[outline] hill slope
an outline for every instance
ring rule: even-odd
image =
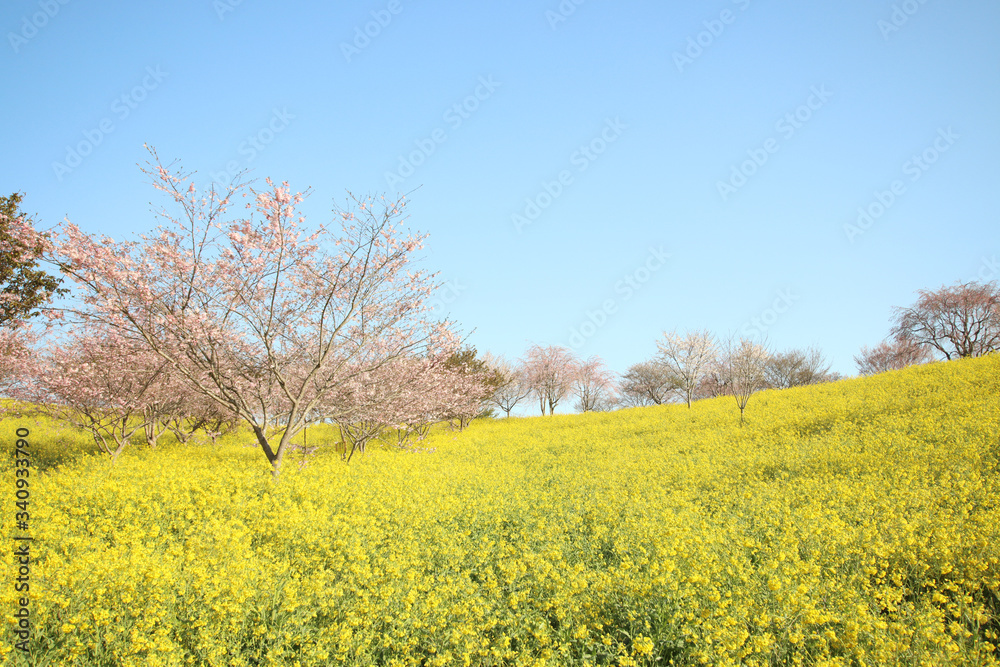
[[[329,454],[298,470],[291,465],[276,488],[258,451],[238,446],[167,449],[126,453],[114,469],[90,457],[32,477],[31,614],[36,627],[29,658],[4,643],[8,664],[166,665],[371,664],[745,664],[996,664],[1000,579],[1000,354],[815,387],[758,394],[751,400],[743,428],[733,399],[597,414],[478,422],[461,434],[439,431],[414,452],[374,451],[346,467]],[[3,508],[4,539],[15,535],[13,501]],[[0,605],[14,610],[16,593],[7,585],[0,594]],[[4,571],[16,571],[10,549],[2,555]]]

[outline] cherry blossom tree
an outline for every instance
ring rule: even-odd
[[[729,395],[729,380],[726,374],[726,368],[723,357],[726,350],[721,348],[715,361],[709,368],[696,389],[695,398],[713,398]]]
[[[895,309],[894,322],[891,334],[895,338],[931,348],[948,360],[965,357],[977,357],[997,351],[1000,347],[1000,288],[995,282],[983,283],[971,282],[942,287],[937,290],[920,290],[917,302],[911,307]]]
[[[170,165],[164,167],[153,149],[145,172],[180,214],[160,210],[163,225],[131,242],[90,235],[68,222],[60,227],[51,247],[51,257],[78,286],[84,306],[75,313],[85,320],[105,324],[131,343],[143,345],[167,361],[189,388],[237,417],[251,429],[277,481],[285,452],[296,435],[316,417],[330,396],[362,391],[361,382],[392,361],[453,338],[448,322],[430,322],[425,301],[435,286],[433,274],[411,268],[411,257],[425,237],[404,232],[402,221],[405,199],[350,198],[348,204],[335,210],[340,223],[334,231],[322,226],[307,234],[296,208],[306,193],[292,193],[286,183],[257,191],[237,181],[219,193],[214,186],[200,195],[190,177]],[[228,211],[237,196],[248,197],[246,218],[232,215]]]
[[[171,368],[161,360],[157,358],[161,367],[160,375],[154,385],[150,389],[143,407],[143,433],[146,445],[152,448],[156,447],[160,437],[170,430],[169,425],[170,419],[181,413],[184,408],[185,399],[183,386]]]
[[[157,383],[145,404],[144,412],[145,424],[143,428],[146,444],[155,449],[161,436],[169,432],[181,443],[185,443],[198,431],[202,431],[215,443],[218,436],[235,428],[237,421],[233,414],[224,412],[221,406],[193,390],[184,377],[168,364],[163,370]]]
[[[29,362],[32,358],[34,353],[32,347],[37,341],[36,332],[24,322],[13,322],[0,327],[0,397],[14,397],[25,381],[30,381],[30,369]],[[18,409],[4,401],[0,403],[0,418],[9,413],[19,412]]]
[[[572,352],[561,346],[545,346],[533,345],[528,350],[523,361],[526,382],[532,393],[539,402],[542,415],[548,410],[548,414],[552,415],[557,404],[570,393],[575,376],[578,363]]]
[[[335,391],[329,397],[334,399],[333,404],[322,411],[339,427],[345,448],[342,452],[342,458],[349,462],[356,453],[364,453],[369,442],[378,437],[391,425],[400,421],[400,415],[391,408],[405,392],[405,387],[400,381],[400,376],[395,372],[400,364],[389,364],[350,372],[348,378],[338,384]]]
[[[861,375],[871,375],[891,370],[897,370],[913,365],[927,363],[933,360],[933,355],[927,347],[910,340],[900,339],[895,339],[891,341],[884,341],[872,348],[866,346],[862,347],[859,354],[853,358]]]
[[[432,424],[444,421],[461,420],[466,423],[480,413],[485,389],[480,375],[447,365],[452,351],[420,357],[402,357],[360,373],[355,373],[326,398],[329,404],[321,406],[321,412],[339,427],[345,447],[341,454],[347,462],[357,453],[364,453],[368,444],[388,430],[396,429],[398,445],[403,446],[411,435],[424,436]]]
[[[678,390],[684,397],[690,409],[693,397],[700,383],[712,365],[716,354],[714,336],[706,330],[689,332],[682,337],[676,331],[664,333],[661,340],[656,343],[659,351],[658,359],[666,368],[677,384]]]
[[[446,379],[443,367],[444,359],[423,357],[397,360],[394,365],[396,376],[392,383],[399,391],[387,414],[387,421],[396,429],[398,446],[403,447],[412,436],[423,440],[433,424],[441,420],[445,411],[444,405],[448,399],[442,393]]]
[[[224,411],[223,406],[192,390],[184,383],[173,383],[179,390],[180,405],[163,420],[164,427],[174,435],[178,442],[185,443],[198,432],[202,432],[215,444],[218,437],[237,428],[238,418],[233,413]]]
[[[618,402],[616,380],[614,373],[607,368],[603,360],[597,356],[593,356],[578,365],[573,381],[572,391],[578,399],[577,409],[582,412],[608,410]]]
[[[32,366],[32,381],[24,386],[20,396],[34,404],[43,413],[91,432],[98,449],[115,462],[134,434],[143,433],[151,420],[157,418],[158,410],[155,406],[163,401],[165,395],[163,383],[168,366],[167,362],[146,348],[124,338],[114,331],[86,326],[64,337],[64,341],[52,345]]]

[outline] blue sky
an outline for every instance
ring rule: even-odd
[[[145,161],[144,142],[208,180],[225,180],[230,166],[314,190],[304,209],[311,220],[328,223],[333,201],[354,193],[411,192],[410,227],[430,234],[423,261],[447,283],[435,301],[481,349],[517,358],[531,343],[568,345],[582,356],[599,355],[617,372],[653,355],[661,331],[677,328],[764,334],[776,349],[818,345],[841,373],[854,374],[853,354],[885,337],[892,307],[912,303],[915,290],[1000,275],[997,193],[1000,169],[1000,5],[986,0],[810,3],[717,0],[704,3],[574,0],[456,3],[407,0],[343,3],[212,0],[136,3],[87,3],[80,0],[8,0],[0,10],[3,110],[0,190],[25,192],[24,208],[46,227],[67,216],[83,228],[124,238],[155,226],[148,202],[162,203],[135,164]]]

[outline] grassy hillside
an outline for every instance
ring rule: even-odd
[[[31,615],[36,624],[30,657],[13,648],[9,627],[0,646],[6,664],[58,665],[595,664],[801,664],[834,665],[996,664],[1000,582],[1000,357],[945,363],[828,385],[760,394],[751,399],[744,428],[732,398],[612,413],[478,422],[461,434],[441,430],[418,445],[425,451],[374,450],[347,466],[322,453],[301,469],[291,460],[275,488],[262,455],[237,434],[224,445],[127,451],[113,469],[96,457],[71,453],[87,446],[85,437],[29,420],[0,421],[0,438],[12,450],[16,425],[31,428],[31,447],[50,468],[31,477]],[[3,544],[15,543],[13,458],[4,462]],[[15,610],[17,592],[4,585],[0,605]],[[0,567],[16,573],[12,548],[3,548]]]

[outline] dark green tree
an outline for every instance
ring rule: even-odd
[[[487,404],[488,399],[502,383],[502,377],[494,369],[490,368],[486,360],[479,358],[475,347],[466,347],[453,352],[445,361],[443,365],[446,369],[468,376],[474,376],[478,378],[482,389],[481,404],[478,414],[472,415],[448,415],[448,419],[462,430],[473,417],[494,417],[494,411]]]
[[[34,232],[33,221],[19,210],[23,193],[16,192],[8,197],[0,196],[0,327],[24,320],[38,313],[38,308],[55,296],[67,290],[59,288],[61,279],[50,275],[38,268],[37,259],[42,251],[42,238]]]

